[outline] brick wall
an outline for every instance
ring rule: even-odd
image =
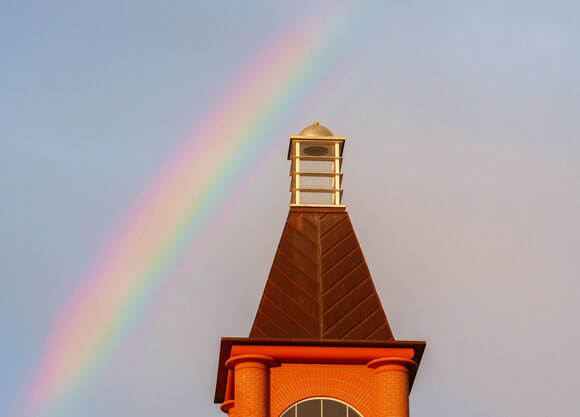
[[[251,353],[233,356],[225,362],[226,366],[232,372],[228,373],[227,394],[221,409],[232,417],[278,417],[289,407],[299,401],[314,397],[328,397],[343,401],[355,409],[364,417],[409,417],[409,370],[415,370],[418,364],[409,358],[394,356],[387,356],[364,363],[352,364],[332,364],[284,362],[269,356]]]
[[[277,417],[287,408],[298,401],[306,398],[318,396],[335,398],[347,403],[357,410],[365,417],[375,417],[374,409],[375,393],[375,371],[363,365],[335,365],[313,364],[282,364],[281,366],[270,369],[271,390],[270,417]]]

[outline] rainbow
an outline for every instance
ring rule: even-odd
[[[171,278],[173,272],[183,264],[184,252],[190,256],[211,237],[239,198],[250,169],[268,156],[278,143],[271,139],[277,128],[299,114],[298,110],[334,69],[342,36],[348,36],[346,23],[352,20],[352,7],[342,6],[317,18],[313,12],[313,24],[285,34],[263,50],[215,106],[197,123],[190,136],[175,153],[127,215],[126,219],[75,292],[57,319],[25,401],[22,414],[27,417],[49,415],[110,353],[113,347],[120,343],[126,330],[138,317],[146,302],[150,302],[160,285]],[[299,127],[307,122],[302,118]]]

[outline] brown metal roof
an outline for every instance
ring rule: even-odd
[[[347,212],[342,208],[311,208],[293,207],[290,211],[249,338],[325,340],[393,341],[393,336]]]

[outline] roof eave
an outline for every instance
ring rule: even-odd
[[[335,340],[289,339],[255,338],[223,337],[221,340],[220,352],[218,362],[218,369],[215,394],[214,399],[214,403],[221,403],[224,401],[227,381],[227,369],[225,365],[226,360],[230,357],[231,351],[233,345],[256,345],[279,346],[310,346],[333,347],[352,347],[411,348],[415,351],[413,359],[419,366],[427,343],[424,341],[407,341],[395,340],[387,341],[345,340]],[[411,369],[409,375],[409,391],[411,391],[417,370],[417,368]]]

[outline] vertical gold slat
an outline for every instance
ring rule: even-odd
[[[296,189],[295,194],[296,192],[296,199],[295,197],[296,204],[300,204],[300,190],[299,192],[300,184],[300,157],[299,159],[300,153],[299,154],[300,146],[300,142],[296,141],[295,144],[296,168],[295,166],[296,175],[295,173],[296,179],[296,183],[295,185]]]
[[[340,172],[340,166],[338,157],[339,155],[339,144],[335,142],[335,150],[334,154],[335,154],[334,170],[336,175],[335,174],[334,180],[335,184],[334,185],[336,191],[335,192],[334,204],[336,205],[340,205],[340,192],[337,190],[341,187],[339,187],[339,179],[340,175],[338,175]]]

